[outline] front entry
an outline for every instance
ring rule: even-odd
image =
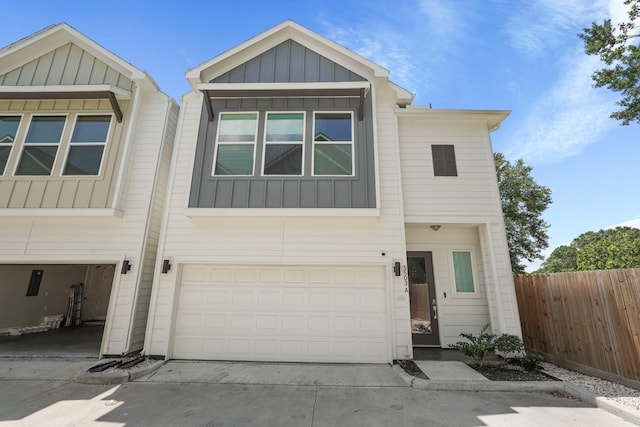
[[[432,257],[432,252],[408,252],[407,254],[411,320],[412,332],[412,342],[414,347],[440,346],[438,327],[437,308]]]

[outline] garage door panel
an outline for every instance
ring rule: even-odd
[[[388,361],[384,275],[384,267],[345,267],[259,266],[196,266],[186,265],[183,269],[183,280],[180,288],[175,327],[173,358],[225,360],[295,361],[384,363]],[[227,280],[211,280],[220,272]]]

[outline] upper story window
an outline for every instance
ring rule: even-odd
[[[100,116],[78,116],[75,125],[70,142],[63,175],[99,175],[101,164],[110,126],[111,116],[98,115]]]
[[[51,175],[66,121],[66,116],[36,116],[32,118],[27,135],[24,141],[24,145],[18,166],[16,170],[16,175]]]
[[[454,145],[431,145],[434,174],[436,176],[457,176],[457,170],[455,154]]]
[[[15,165],[14,176],[51,176],[55,175],[92,176],[99,176],[111,124],[112,115],[90,115],[70,114],[68,115],[32,115],[23,120],[17,116],[0,116],[0,175],[5,175],[7,167],[10,161],[12,149],[16,152],[13,156],[18,160],[10,162]],[[67,123],[72,123],[71,129],[67,131]],[[26,129],[20,130],[22,123]]]
[[[21,118],[17,116],[0,116],[0,175],[4,174],[13,143],[15,140]]]
[[[352,176],[354,168],[353,163],[353,116],[351,112],[343,112],[335,113],[315,113],[314,120],[313,163],[313,175],[343,175]]]
[[[217,140],[217,146],[214,163],[214,175],[253,175],[258,116],[257,113],[220,113]]]
[[[266,120],[263,171],[263,175],[302,175],[303,169],[304,130],[305,116],[303,112],[298,112],[288,113],[267,113]]]

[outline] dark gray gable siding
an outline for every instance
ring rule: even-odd
[[[214,121],[208,121],[206,110],[203,104],[200,123],[189,206],[193,208],[376,208],[375,171],[373,136],[372,104],[370,95],[365,99],[364,120],[357,121],[358,98],[321,98],[217,99],[213,101]],[[288,40],[239,66],[211,80],[216,83],[304,82],[365,81],[362,77],[293,41]],[[311,176],[312,139],[311,119],[314,111],[354,111],[354,138],[355,176],[345,177],[338,176],[316,177]],[[261,175],[265,111],[305,111],[307,117],[304,156],[304,176],[275,177]],[[219,113],[226,111],[260,111],[253,177],[228,177],[212,176],[216,132]]]
[[[349,81],[365,81],[362,77],[292,40],[287,40],[279,45],[213,79],[211,83],[253,83],[260,82],[264,83],[283,82],[326,82]]]

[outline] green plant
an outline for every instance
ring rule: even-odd
[[[487,330],[490,324],[486,324],[481,330],[478,336],[468,333],[461,333],[460,336],[468,340],[467,342],[463,341],[459,341],[453,344],[450,344],[449,347],[457,349],[466,355],[474,358],[478,362],[479,366],[483,366],[487,355],[495,350],[495,335],[487,333]]]
[[[512,354],[521,354],[524,350],[524,346],[522,341],[518,336],[507,334],[496,335],[488,333],[489,324],[485,324],[481,330],[478,336],[468,333],[462,333],[459,335],[468,341],[459,341],[454,344],[450,344],[449,347],[457,349],[466,355],[472,357],[480,366],[484,366],[485,360],[489,354],[497,351],[503,354],[505,358],[503,363],[506,363],[506,356]]]
[[[520,364],[528,371],[532,371],[538,369],[540,364],[544,359],[542,356],[534,353],[526,352],[524,356],[520,358]]]

